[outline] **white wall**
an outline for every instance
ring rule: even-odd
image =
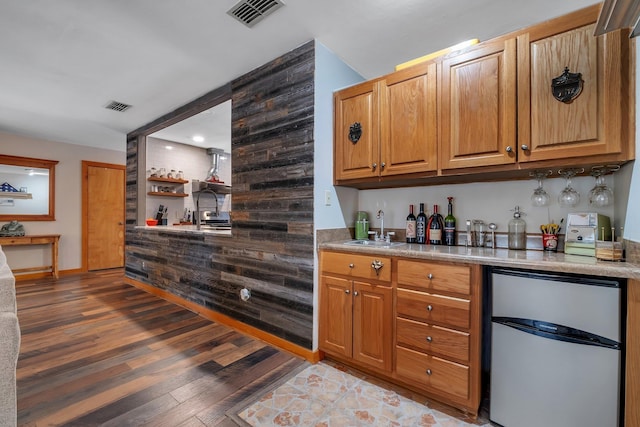
[[[0,132],[0,153],[7,155],[45,159],[59,161],[55,169],[56,175],[55,198],[55,221],[23,221],[27,234],[60,234],[59,267],[61,271],[80,268],[82,252],[82,202],[81,198],[82,178],[82,160],[126,165],[125,141],[114,141],[114,146],[118,146],[119,150],[108,150],[71,144],[35,139]],[[2,247],[5,253],[11,268],[23,268],[50,264],[50,246],[20,247],[13,247]]]
[[[333,92],[360,82],[365,79],[356,72],[322,44],[315,41],[315,104],[314,113],[315,117],[314,130],[314,226],[316,230],[346,227],[345,218],[350,218],[354,216],[357,209],[357,190],[349,188],[333,187]],[[331,201],[331,206],[325,206],[325,194],[328,190]]]
[[[481,219],[487,223],[493,222],[498,225],[498,232],[506,232],[509,220],[514,216],[512,211],[517,204],[526,213],[527,233],[539,233],[539,226],[553,220],[557,222],[566,217],[568,212],[599,212],[615,219],[614,206],[595,209],[588,204],[588,193],[595,183],[595,179],[591,177],[580,177],[572,179],[572,185],[581,195],[580,203],[574,208],[568,209],[559,207],[557,196],[565,186],[565,179],[560,177],[543,180],[543,186],[553,199],[549,207],[532,207],[530,198],[537,185],[535,180],[475,183],[375,190],[362,190],[359,194],[359,209],[369,212],[372,227],[380,228],[380,221],[375,217],[378,209],[384,210],[385,227],[404,229],[409,204],[416,204],[416,213],[419,202],[425,202],[425,208],[432,212],[434,204],[438,204],[440,213],[446,212],[448,195],[453,197],[453,212],[457,219],[457,229],[461,231],[465,230],[465,220]],[[627,197],[627,190],[615,187],[612,177],[607,175],[607,184],[614,189],[615,197]]]
[[[640,162],[635,161],[632,167],[632,175],[630,185],[629,196],[626,214],[625,229],[625,237],[635,242],[640,242]],[[640,100],[640,67],[636,64],[636,154],[637,156],[640,152],[640,121],[640,108],[637,101]],[[636,59],[640,54],[640,43],[636,43]]]

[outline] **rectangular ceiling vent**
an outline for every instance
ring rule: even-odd
[[[110,101],[105,107],[106,109],[115,110],[113,111],[123,112],[127,110],[132,107],[131,105],[116,101]]]
[[[231,8],[227,13],[245,25],[250,28],[259,22],[267,16],[271,14],[284,5],[283,0],[242,0]]]

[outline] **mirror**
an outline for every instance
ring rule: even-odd
[[[58,161],[4,155],[0,155],[0,221],[55,221],[55,166]]]

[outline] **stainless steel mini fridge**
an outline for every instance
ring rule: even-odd
[[[565,275],[548,275],[516,270],[494,268],[491,275],[492,314],[491,341],[490,418],[494,423],[507,427],[614,427],[619,425],[621,415],[622,341],[624,281]]]

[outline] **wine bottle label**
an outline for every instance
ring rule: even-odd
[[[426,223],[422,221],[418,221],[416,227],[416,236],[424,238],[427,235],[425,234],[426,228]]]
[[[416,222],[414,221],[407,221],[406,224],[406,237],[409,238],[415,238],[416,236]]]
[[[455,245],[455,227],[446,227],[445,225],[445,244],[450,246]]]
[[[442,230],[440,229],[431,229],[430,232],[430,240],[435,241],[440,241],[442,238]]]

